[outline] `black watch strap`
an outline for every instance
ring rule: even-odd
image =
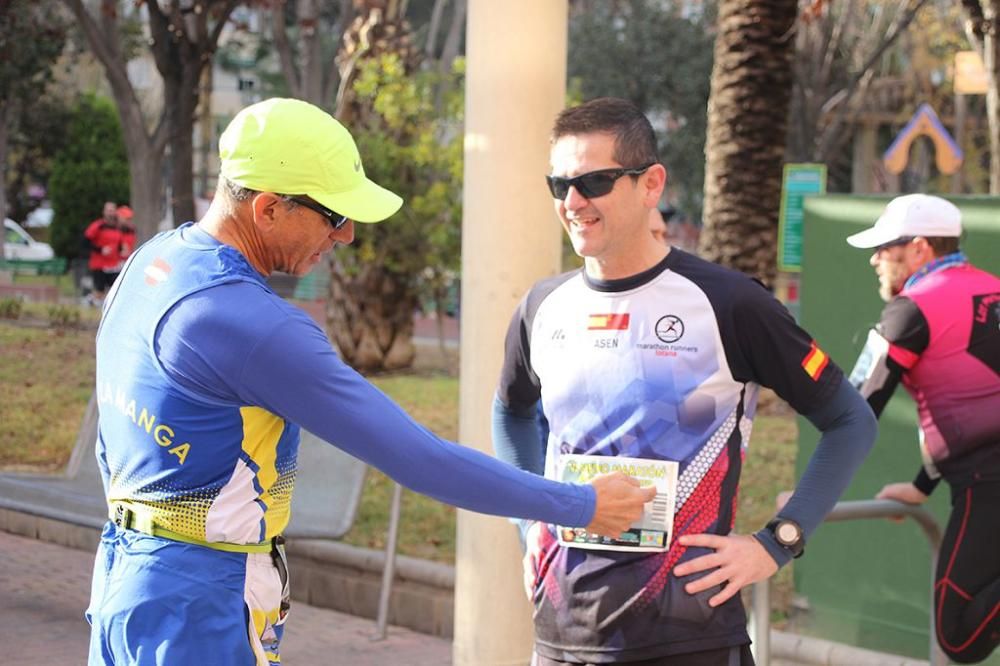
[[[803,530],[798,523],[789,519],[781,518],[775,518],[766,525],[766,529],[771,532],[778,544],[787,551],[795,558],[801,557],[804,551],[805,542]]]

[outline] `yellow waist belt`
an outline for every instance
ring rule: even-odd
[[[113,502],[108,505],[110,509],[109,516],[110,520],[120,527],[127,529],[132,529],[153,536],[227,552],[250,553],[270,553],[273,545],[270,541],[252,544],[237,544],[225,542],[209,542],[176,532],[157,525],[150,511],[144,507],[131,505],[123,502]]]

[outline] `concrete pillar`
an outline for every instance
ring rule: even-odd
[[[518,301],[534,281],[560,271],[561,230],[543,179],[548,170],[549,134],[555,114],[564,107],[567,36],[567,0],[470,0],[467,27],[467,58],[462,257],[460,442],[493,454],[490,433],[491,404],[500,369],[506,328]],[[514,527],[507,520],[459,511],[456,558],[454,661],[455,666],[525,665],[529,662],[532,642],[531,611],[523,590],[520,551]]]

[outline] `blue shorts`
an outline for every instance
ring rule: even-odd
[[[95,563],[90,604],[86,616],[91,625],[89,666],[111,664],[150,665],[203,664],[223,666],[264,666],[280,664],[279,647],[285,617],[280,612],[283,583],[269,553],[230,553],[151,536],[108,523],[104,528]]]

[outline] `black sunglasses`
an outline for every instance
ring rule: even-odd
[[[878,253],[894,247],[904,246],[912,242],[916,237],[901,237],[901,238],[879,245],[874,248],[874,253]]]
[[[590,199],[606,195],[613,189],[616,181],[625,175],[639,176],[656,163],[652,163],[638,168],[612,168],[593,171],[570,178],[548,175],[546,179],[548,186],[553,197],[560,200],[565,199],[570,187],[575,187],[580,194],[586,198]]]
[[[286,200],[294,202],[318,213],[325,218],[334,230],[339,230],[345,225],[349,218],[345,215],[341,215],[317,202],[302,197],[290,195],[282,195]]]

